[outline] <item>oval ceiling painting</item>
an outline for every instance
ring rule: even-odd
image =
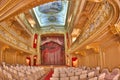
[[[38,22],[40,26],[41,27],[45,27],[53,25],[56,26],[63,26],[61,27],[65,26],[67,16],[68,6],[68,2],[69,4],[68,0],[63,0],[65,1],[57,1],[51,2],[41,5],[38,6],[34,8],[33,9],[34,12]]]
[[[39,11],[46,14],[58,13],[58,12],[62,11],[62,2],[60,1],[55,1],[53,2],[47,3],[42,5],[39,7]]]

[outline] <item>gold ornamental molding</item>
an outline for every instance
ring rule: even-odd
[[[15,37],[8,31],[1,26],[0,27],[0,36],[1,46],[2,44],[4,48],[4,45],[1,43],[4,43],[5,44],[5,49],[6,47],[6,46],[10,46],[16,49],[23,51],[27,53],[33,54],[37,54],[36,53],[35,49],[34,49],[31,47],[27,45]]]
[[[78,51],[70,55],[77,55],[84,56],[84,57],[88,54],[83,50],[79,51]]]
[[[12,0],[2,0],[0,1],[2,4],[0,6],[0,11],[4,9]],[[4,3],[5,3],[5,4],[4,5]]]
[[[104,0],[89,0],[87,1],[96,2],[102,2]]]
[[[28,10],[38,5],[53,1],[55,0],[0,0],[0,4],[1,2],[0,7],[0,21],[2,21],[6,19],[16,15],[25,11],[26,10]]]
[[[114,9],[115,17],[114,15],[113,20],[110,26],[110,28],[111,32],[115,35],[119,35],[120,37],[120,18],[119,20],[120,16],[120,4],[119,6],[120,2],[117,2],[117,0],[107,0],[110,2]]]
[[[100,49],[100,45],[99,47],[100,43],[98,42],[94,42],[96,43],[92,43],[86,46],[86,49],[91,49],[97,53],[99,53]]]
[[[111,32],[115,35],[119,35],[120,37],[120,25],[116,24],[111,26],[110,27]]]
[[[8,45],[4,45],[2,48],[3,52],[4,51],[9,48],[10,48]]]
[[[86,40],[82,41],[83,42],[76,47],[72,48],[71,47],[68,51],[68,53],[72,53],[76,51],[77,50],[79,50],[83,48],[83,47],[96,40],[98,36],[99,35],[103,32],[102,31],[106,29],[107,28],[109,27],[107,26],[114,25],[116,23],[119,18],[119,8],[117,4],[114,0],[107,0],[111,6],[111,11],[110,9],[111,12],[107,21],[102,25],[100,25],[102,26],[98,28],[100,29],[98,29],[93,33],[95,34],[93,34],[88,38]],[[116,28],[113,28],[117,30],[116,32],[119,30],[117,26]]]
[[[110,13],[109,13],[109,18],[105,18],[105,21],[104,24],[101,25],[99,26],[98,27],[94,32],[92,35],[90,35],[88,38],[86,38],[83,41],[82,38],[78,39],[79,41],[76,42],[79,42],[79,45],[75,47],[71,48],[68,50],[68,53],[72,53],[75,52],[76,50],[80,50],[83,49],[83,47],[94,41],[98,38],[98,35],[100,35],[102,33],[102,31],[106,29],[110,24],[113,21],[113,15],[115,15],[115,13],[114,13],[114,8],[111,5],[109,10],[110,10]],[[114,16],[115,17],[115,16]],[[82,41],[81,40],[82,40]],[[81,43],[80,43],[81,42]],[[77,44],[78,44],[78,43]]]
[[[111,25],[113,25],[119,20],[120,14],[119,15],[120,11],[119,3],[115,0],[108,0],[108,2],[112,5],[114,12],[114,16],[112,20]]]
[[[81,51],[80,54],[80,55],[85,57],[87,55],[85,51]]]

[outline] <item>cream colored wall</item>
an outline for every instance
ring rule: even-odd
[[[22,53],[21,55],[20,51],[10,48],[12,49],[3,48],[5,49],[2,48],[4,47],[0,47],[0,63],[4,62],[8,64],[26,64],[26,55],[23,55],[27,53]]]
[[[2,51],[0,47],[0,64],[2,61]]]
[[[86,56],[81,56],[79,57],[80,61],[79,59],[79,65],[83,65],[92,67],[99,66],[102,68],[106,68],[106,67],[110,69],[108,70],[110,70],[116,67],[120,67],[120,42],[118,37],[112,37],[109,39],[110,40],[103,43],[100,45],[99,46],[99,50],[100,51],[96,52],[93,50],[85,50],[86,54]]]
[[[102,48],[103,52],[102,50],[103,53],[104,63],[103,67],[108,67],[109,69],[113,69],[112,68],[120,66],[120,42],[118,42],[114,40],[113,40],[108,44],[110,45],[105,47],[103,46]]]
[[[91,50],[92,51],[86,51],[87,56],[86,54],[86,56],[81,56],[79,59],[81,60],[79,61],[80,65],[84,65],[92,67],[94,67],[100,64],[97,64],[101,62],[99,62],[99,58],[100,58],[98,53],[95,53],[95,52]]]
[[[14,57],[13,53],[9,52],[4,52],[6,53],[2,53],[4,54],[4,58],[6,63],[10,64],[14,63]]]
[[[21,54],[17,53],[16,59],[16,63],[19,64],[25,64],[26,66],[26,56]]]

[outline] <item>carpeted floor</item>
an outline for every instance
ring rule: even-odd
[[[46,74],[41,78],[37,80],[50,80],[50,78],[52,75],[54,71],[54,68],[64,67],[68,67],[65,65],[48,65],[50,66],[46,65],[40,65],[40,66],[45,68],[46,70]]]
[[[54,70],[50,70],[50,72],[45,76],[44,80],[50,80],[51,75],[52,77],[53,71]]]

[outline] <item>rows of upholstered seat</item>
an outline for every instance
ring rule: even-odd
[[[103,69],[101,72],[100,76],[104,78],[104,80],[120,80],[120,69],[118,68],[114,68],[111,72],[106,68],[107,69]]]
[[[0,66],[0,80],[37,80],[41,78],[45,73],[45,72],[44,68],[32,66],[18,65],[14,66],[12,65],[4,64]]]
[[[100,73],[100,67],[92,68],[87,67],[83,66],[85,67],[77,67],[79,68],[71,67],[60,68],[56,68],[55,67],[54,72],[51,78],[49,79],[52,80],[118,80],[118,79],[120,75],[120,70],[115,68],[111,73],[107,70],[109,69],[103,69]]]

